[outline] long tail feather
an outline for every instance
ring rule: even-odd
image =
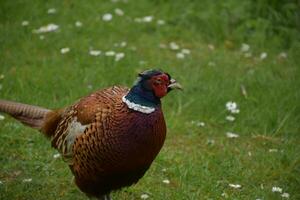
[[[52,111],[41,107],[25,104],[14,102],[12,101],[0,100],[0,112],[3,112],[8,114],[20,121],[24,124],[37,129],[41,129],[44,119],[47,113],[51,112]]]

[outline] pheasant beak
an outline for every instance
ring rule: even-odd
[[[171,79],[170,82],[169,86],[168,84],[168,88],[169,90],[178,89],[183,90],[183,88],[178,82],[177,83],[175,79]]]

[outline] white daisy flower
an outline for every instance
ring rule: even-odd
[[[246,52],[250,50],[250,45],[249,45],[245,43],[243,43],[241,47],[241,50],[242,52]]]
[[[114,11],[116,15],[121,16],[125,15],[124,14],[124,11],[119,8],[116,8]]]
[[[170,184],[170,181],[168,179],[164,179],[162,182],[166,184]]]
[[[182,48],[181,53],[186,54],[190,54],[190,50],[188,49],[183,49]]]
[[[61,54],[65,54],[69,52],[70,50],[70,48],[66,47],[64,48],[63,48],[60,50]]]
[[[53,156],[54,160],[55,159],[60,157],[62,155],[59,153],[55,154]]]
[[[260,59],[263,60],[267,58],[268,54],[266,52],[262,52],[260,55]]]
[[[0,120],[4,120],[6,118],[4,116],[0,114]]]
[[[75,24],[76,27],[82,27],[82,25],[83,25],[81,21],[76,21]]]
[[[226,120],[228,121],[232,121],[231,122],[235,120],[235,117],[230,115],[228,116],[226,116]]]
[[[283,198],[289,198],[290,197],[289,193],[286,193],[286,192],[281,195]]]
[[[149,195],[147,194],[143,194],[139,197],[142,199],[148,199],[149,197]]]
[[[185,58],[185,54],[184,54],[180,52],[179,51],[176,55],[177,58],[180,59],[184,59]]]
[[[54,8],[49,8],[51,9],[48,9],[47,13],[50,14],[54,14],[58,11]]]
[[[178,45],[174,42],[170,42],[169,45],[170,49],[173,50],[178,50],[179,49],[179,45]]]
[[[241,188],[241,185],[237,184],[229,184],[229,186],[235,189],[237,189]]]
[[[278,152],[278,149],[269,149],[270,154],[271,153],[274,152]]]
[[[23,183],[32,182],[32,178],[26,178],[28,179],[23,179],[22,183],[23,181]]]
[[[238,134],[230,132],[227,132],[226,135],[228,138],[237,138],[240,136]]]
[[[142,21],[148,23],[152,21],[153,20],[153,16],[146,16],[142,18]]]
[[[99,56],[102,52],[99,50],[90,50],[89,53],[91,56]]]
[[[115,61],[118,61],[124,58],[125,56],[126,55],[122,52],[118,53],[116,53],[115,57]]]
[[[116,53],[113,51],[107,51],[106,53],[105,51],[105,56],[115,56]]]
[[[272,188],[272,192],[277,192],[282,193],[282,188],[275,186],[273,187]]]
[[[110,13],[107,13],[103,15],[102,18],[103,21],[111,21],[113,17],[114,16]]]
[[[229,111],[234,114],[238,114],[240,111],[237,107],[237,103],[235,102],[230,101],[226,103],[226,109]]]
[[[197,121],[196,126],[200,127],[204,127],[205,125],[205,123],[203,122],[198,122]]]
[[[24,26],[28,26],[29,25],[29,21],[22,21],[21,25]]]
[[[165,23],[165,21],[163,20],[157,20],[157,24],[160,25],[164,25]]]
[[[39,28],[40,29],[33,30],[33,32],[38,34],[42,33],[51,32],[55,31],[59,29],[59,26],[55,24],[51,23],[51,24],[46,25]]]

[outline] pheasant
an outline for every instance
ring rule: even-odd
[[[181,85],[173,79],[169,74],[159,70],[148,70],[139,74],[135,83],[131,89],[119,86],[115,86],[97,91],[87,96],[82,98],[74,104],[65,108],[56,110],[51,110],[39,107],[10,101],[0,100],[0,111],[8,114],[25,124],[42,132],[45,136],[51,140],[52,147],[58,150],[69,167],[75,178],[75,182],[79,189],[89,197],[105,200],[110,199],[110,193],[123,187],[126,187],[136,183],[146,172],[162,147],[166,136],[166,126],[161,106],[161,98],[168,94],[172,89],[182,89]]]

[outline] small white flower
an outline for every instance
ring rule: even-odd
[[[51,32],[55,31],[59,29],[59,26],[55,24],[51,24],[53,23],[49,24],[45,26],[40,27],[39,29],[33,30],[33,32],[38,34],[42,33]]]
[[[176,57],[179,59],[184,59],[185,58],[185,54],[184,54],[180,52],[176,54]]]
[[[54,8],[49,8],[51,9],[48,9],[47,13],[50,14],[54,14],[58,11]]]
[[[283,198],[289,198],[290,197],[289,193],[286,193],[286,192],[281,195]]]
[[[123,16],[124,15],[124,11],[119,8],[117,8],[113,11],[115,11],[115,14],[119,16]]]
[[[77,27],[82,27],[83,24],[81,23],[83,22],[77,21],[75,23],[76,28]]]
[[[165,21],[163,20],[157,20],[157,24],[160,25],[164,25],[165,23]]]
[[[260,55],[260,59],[263,60],[266,58],[267,58],[268,54],[266,52],[262,52]]]
[[[277,192],[282,193],[282,188],[275,186],[273,187],[272,188],[272,192]]]
[[[87,86],[88,89],[92,89],[93,87],[94,86],[90,84],[88,85]]]
[[[237,184],[229,184],[229,186],[235,189],[237,189],[241,188],[241,185]]]
[[[240,110],[238,109],[234,109],[230,111],[232,112],[230,113],[236,114],[240,113]]]
[[[44,40],[45,38],[45,36],[44,35],[40,35],[39,38],[40,40]]]
[[[232,121],[231,122],[235,120],[235,117],[230,115],[228,116],[226,116],[226,120],[228,121]]]
[[[29,22],[27,21],[22,21],[21,25],[24,26],[28,26],[29,24]]]
[[[237,104],[234,102],[229,101],[229,102],[226,103],[226,106],[227,110],[231,111],[232,110],[236,109],[237,108]]]
[[[225,192],[224,192],[220,195],[226,198],[228,198],[228,194]]]
[[[116,53],[115,57],[115,61],[118,61],[124,58],[125,56],[126,55],[122,52],[118,53]]]
[[[167,179],[163,180],[162,182],[166,184],[170,184],[170,181]]]
[[[164,168],[160,171],[165,172],[168,170],[165,168]]]
[[[2,180],[1,182],[0,180],[0,184],[3,184]]]
[[[195,124],[199,127],[204,127],[205,125],[205,123],[203,122],[198,122]]]
[[[124,42],[121,42],[120,46],[122,47],[126,47],[127,46],[127,42],[123,41]]]
[[[0,75],[0,80],[5,78],[5,75],[3,74]]]
[[[0,114],[0,120],[4,120],[6,118],[4,116]]]
[[[255,200],[263,200],[259,198],[258,198]]]
[[[53,156],[54,160],[55,159],[60,157],[62,155],[59,153],[55,154]]]
[[[23,179],[23,183],[30,182],[32,181],[32,178],[27,178],[29,179]]]
[[[142,199],[148,199],[149,197],[149,195],[147,194],[143,194],[139,197]]]
[[[103,21],[111,21],[113,17],[112,14],[108,13],[107,13],[103,15],[102,18]]]
[[[269,149],[270,154],[272,152],[278,152],[278,149]]]
[[[170,49],[173,50],[178,50],[179,49],[179,45],[178,45],[174,42],[170,42],[169,45]]]
[[[241,47],[241,51],[244,52],[246,52],[250,50],[250,46],[248,45],[249,44],[243,43]]]
[[[61,54],[65,54],[69,52],[70,50],[70,48],[66,47],[64,48],[63,48],[60,50]]]
[[[99,50],[90,50],[89,53],[90,55],[95,56],[99,56],[102,52]]]
[[[106,53],[105,51],[105,56],[115,56],[116,53],[113,51],[107,51]]]
[[[237,107],[237,106],[236,102],[234,102],[230,101],[226,103],[226,109],[229,111],[234,114],[238,114],[240,111]]]
[[[181,53],[186,54],[190,54],[190,50],[188,49],[183,49],[182,48]]]
[[[237,138],[240,136],[238,134],[230,132],[227,132],[226,135],[228,138]]]
[[[152,21],[153,20],[153,16],[146,16],[144,17],[143,17],[142,21],[148,23]]]

